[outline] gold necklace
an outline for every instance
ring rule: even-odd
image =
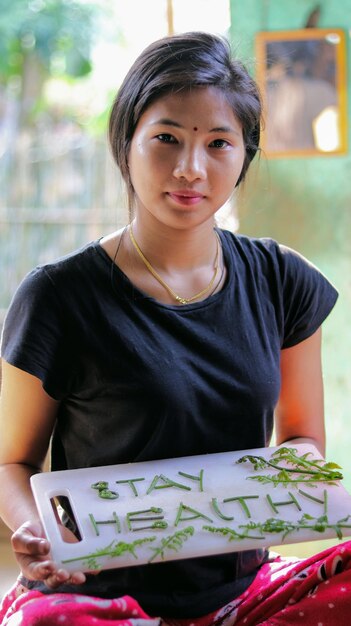
[[[130,225],[129,232],[131,241],[141,259],[149,271],[154,277],[167,291],[176,301],[183,305],[190,303],[206,294],[214,284],[218,271],[219,264],[218,264],[220,245],[219,237],[216,231],[215,232],[217,243],[216,253],[214,261],[214,273],[208,285],[202,290],[189,298],[185,298],[177,294],[162,278],[152,266],[143,253],[136,241],[133,232],[131,223]]]

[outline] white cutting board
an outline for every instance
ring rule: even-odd
[[[339,480],[334,486],[322,483],[313,488],[309,486],[292,487],[274,486],[249,479],[250,476],[276,474],[275,470],[262,469],[256,472],[250,463],[235,464],[237,460],[246,454],[259,455],[269,459],[276,448],[266,448],[99,467],[51,472],[34,475],[31,480],[33,492],[46,535],[51,543],[51,555],[56,562],[70,571],[96,569],[106,569],[137,565],[165,560],[178,559],[267,547],[282,544],[333,538],[337,536],[335,528],[326,528],[322,533],[310,528],[295,530],[284,537],[282,532],[269,533],[247,528],[247,524],[261,522],[271,519],[298,522],[305,513],[316,519],[327,513],[329,525],[351,516],[351,497]],[[75,543],[66,543],[61,537],[50,500],[57,496],[65,496],[69,498],[82,540]],[[122,542],[129,543],[146,539],[150,541],[135,546],[134,553],[124,552],[118,556],[102,555],[89,560],[92,554]],[[220,528],[227,527],[243,534],[248,532],[252,537],[229,541],[222,533],[209,532],[204,526]],[[102,481],[108,483],[108,489],[119,495],[116,499],[103,499],[91,485]],[[311,451],[311,458],[321,458],[315,447],[308,444],[293,445],[300,455]],[[177,550],[171,549],[171,536],[188,528],[185,539],[181,535]],[[343,522],[343,537],[351,536],[351,518]],[[165,528],[149,529],[154,522],[164,524]],[[163,543],[167,543],[163,551],[156,551]]]

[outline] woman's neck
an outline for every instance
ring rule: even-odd
[[[163,225],[155,227],[153,224],[144,224],[141,219],[135,218],[129,227],[131,228],[135,239],[138,245],[147,259],[159,269],[165,271],[180,270],[189,270],[212,264],[217,246],[217,237],[214,230],[215,222],[203,224],[197,227],[190,229],[172,229]]]

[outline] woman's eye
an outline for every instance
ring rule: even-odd
[[[170,134],[164,133],[160,133],[162,134],[157,135],[157,139],[162,142],[165,143],[176,143],[176,139]]]
[[[229,145],[227,141],[223,139],[216,139],[210,143],[210,147],[220,148],[224,148]]]

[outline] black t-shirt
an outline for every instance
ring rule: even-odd
[[[203,301],[182,306],[162,304],[137,289],[119,268],[115,266],[98,242],[91,243],[75,253],[32,271],[18,288],[5,320],[2,343],[2,355],[5,360],[41,379],[46,392],[60,402],[52,449],[52,469],[58,470],[254,448],[268,445],[272,434],[274,409],[280,392],[280,351],[302,341],[314,333],[332,309],[337,298],[337,291],[316,268],[299,254],[269,239],[253,239],[219,230],[228,274],[224,289]],[[125,594],[133,595],[150,614],[182,617],[202,615],[215,610],[241,593],[251,582],[267,553],[253,550],[243,552],[106,571],[89,578],[79,592],[104,597],[115,597]],[[77,591],[76,587],[64,586],[59,591]],[[41,583],[34,583],[35,588],[48,592]]]

